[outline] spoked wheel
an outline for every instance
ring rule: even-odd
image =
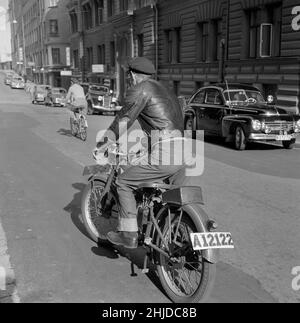
[[[178,214],[173,218],[170,226],[167,220],[164,226],[163,235],[168,244],[169,249],[172,253],[172,257],[168,258],[161,254],[159,256],[158,274],[162,285],[167,294],[174,303],[197,303],[206,301],[211,292],[215,278],[216,270],[216,265],[208,263],[203,257],[201,251],[193,251],[192,244],[190,238],[190,233],[201,232],[200,223],[195,223],[189,215],[184,213],[182,217]],[[160,239],[160,247],[166,249],[163,242]],[[176,234],[176,245],[174,241]]]
[[[114,196],[110,192],[103,197],[104,186],[105,188],[105,182],[99,181],[95,181],[88,184],[85,189],[82,197],[82,201],[81,206],[83,223],[89,235],[92,240],[98,243],[107,241],[106,236],[108,232],[112,231],[116,231],[118,224],[118,208],[116,200]]]
[[[70,124],[71,134],[74,136],[76,136],[78,132],[78,127],[75,123],[75,120],[71,118],[70,119]]]
[[[86,141],[87,139],[87,130],[86,123],[84,118],[80,118],[79,125],[79,134],[80,138],[82,141]]]

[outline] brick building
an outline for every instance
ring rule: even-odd
[[[179,95],[189,96],[195,89],[206,84],[217,82],[225,79],[231,82],[240,82],[252,84],[258,86],[265,95],[270,94],[276,95],[278,105],[282,106],[293,112],[299,111],[300,87],[300,36],[299,17],[300,9],[297,0],[190,0],[183,1],[176,0],[160,0],[159,11],[159,78],[174,87],[175,92]]]
[[[68,18],[68,12],[66,6],[66,0],[9,0],[9,11],[11,24],[13,68],[20,73],[24,74],[28,78],[38,83],[49,84],[55,86],[63,85],[60,75],[60,71],[66,69],[70,63],[68,57],[68,52],[69,44],[68,40],[70,33]]]

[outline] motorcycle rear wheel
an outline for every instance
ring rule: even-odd
[[[178,237],[175,239],[187,247],[171,260],[167,258],[162,254],[158,254],[158,264],[157,269],[159,278],[163,288],[171,300],[175,303],[201,303],[205,302],[211,293],[214,284],[216,273],[216,265],[207,262],[203,257],[201,251],[194,251],[189,237],[190,233],[201,232],[201,226],[197,217],[184,213],[180,222],[180,217],[177,213],[172,220],[171,225],[171,230],[167,219],[163,226],[163,235],[166,241],[169,241],[170,235],[173,239],[178,225]],[[180,249],[174,244],[169,243],[169,247],[174,248],[176,255],[176,249]],[[159,247],[165,248],[163,243],[159,237]]]
[[[103,191],[105,187],[105,181],[98,180],[88,183],[83,193],[81,202],[82,218],[84,226],[90,238],[94,241],[98,243],[107,242],[106,234],[111,231],[116,231],[118,223],[118,208],[116,200],[112,193],[108,196],[103,196]],[[110,198],[111,201],[108,206],[107,199]]]

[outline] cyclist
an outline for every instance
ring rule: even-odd
[[[79,84],[79,80],[76,78],[72,77],[71,80],[71,85],[68,92],[66,97],[66,101],[70,104],[71,116],[71,118],[75,118],[75,120],[78,120],[78,118],[76,110],[80,109],[82,110],[82,114],[86,115],[87,113],[87,103],[86,98],[83,87]]]

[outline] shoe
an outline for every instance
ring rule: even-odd
[[[108,241],[115,245],[122,246],[129,249],[136,249],[138,246],[138,233],[136,232],[109,232],[107,235],[107,237]]]

